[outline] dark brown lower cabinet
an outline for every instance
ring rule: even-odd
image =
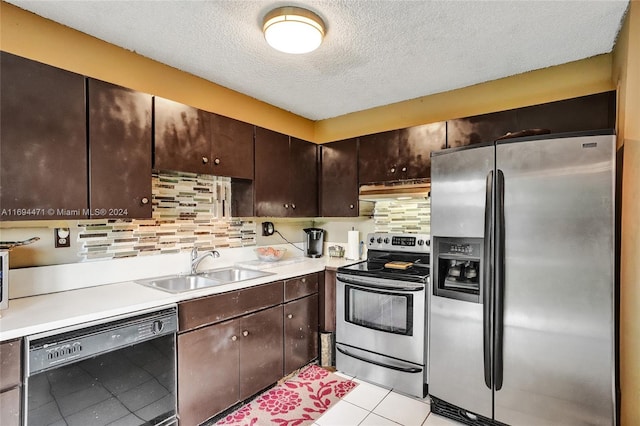
[[[198,329],[178,335],[178,409],[181,426],[198,425],[211,417],[258,392],[276,382],[283,376],[283,323],[282,304],[274,307],[238,318]]]
[[[318,293],[284,304],[284,341],[285,345],[284,352],[284,371],[285,375],[290,373],[303,366],[318,357]]]
[[[20,420],[21,406],[20,395],[21,397],[20,387],[8,391],[0,392],[0,425],[5,426],[17,426],[21,424]]]
[[[22,359],[21,354],[22,340],[18,339],[0,344],[0,425],[5,426],[17,426],[21,424],[21,401]]]
[[[239,401],[247,398],[276,382],[283,376],[283,309],[281,305],[240,318],[240,388]]]

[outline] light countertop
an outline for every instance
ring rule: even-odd
[[[176,294],[171,293],[137,284],[133,280],[87,287],[25,297],[10,300],[8,309],[1,311],[0,324],[0,341],[8,340],[35,334],[48,332],[62,328],[80,326],[85,323],[146,311],[173,305],[181,301],[226,292],[330,269],[357,262],[323,256],[317,259],[301,258],[291,262],[264,270],[272,275],[245,281],[217,286]],[[101,268],[98,262],[93,268]],[[159,274],[147,274],[149,278]]]

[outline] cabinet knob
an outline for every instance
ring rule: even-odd
[[[217,158],[214,160],[214,164],[219,165],[221,161],[219,160],[221,159]]]
[[[301,281],[303,283],[307,282],[306,281],[306,278],[302,278]]]
[[[202,162],[203,164],[207,164],[209,161],[209,159],[208,158],[203,156],[202,158]]]
[[[354,209],[355,205],[354,207],[354,204],[350,204],[349,207],[350,209]]]
[[[295,209],[296,208],[295,204],[292,203],[291,205],[292,209]]]
[[[392,167],[390,170],[391,173],[395,173],[396,170],[395,167]]]
[[[245,337],[247,337],[249,334],[250,333],[246,330],[242,332],[242,335]]]
[[[149,203],[149,199],[148,197],[145,197],[141,198],[141,202],[140,200],[141,205],[147,205]]]
[[[406,172],[407,171],[407,167],[403,167],[401,170],[402,172]]]
[[[293,317],[293,315],[292,314],[288,314],[287,317],[288,319],[292,319]]]
[[[289,208],[289,204],[284,204],[284,208],[287,209]]]
[[[233,341],[237,341],[237,335],[236,337],[235,335],[231,337],[232,342]]]

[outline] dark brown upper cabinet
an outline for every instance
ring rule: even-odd
[[[515,110],[508,110],[499,112],[451,120],[447,120],[447,147],[457,147],[486,142],[491,142],[504,135],[509,132],[513,132],[519,130],[517,123],[516,114]]]
[[[524,130],[537,129],[546,129],[553,133],[558,133],[615,128],[615,119],[616,97],[615,91],[602,93],[503,111],[447,121],[447,147],[456,147],[485,142],[491,142],[504,135]]]
[[[443,149],[446,145],[446,124],[441,122],[384,132],[360,137],[359,156],[359,184],[365,184],[379,182],[414,179],[430,178],[430,153],[434,150]]]
[[[270,217],[313,217],[317,215],[317,145],[260,127],[256,127],[255,142],[255,216]]]
[[[250,124],[205,111],[183,104],[155,96],[154,112],[155,116],[155,143],[154,168],[160,170],[171,170],[252,180],[254,175],[254,126]]]
[[[401,129],[399,136],[399,160],[398,164],[400,177],[401,180],[430,178],[430,171],[431,163],[430,156],[431,152],[446,148],[446,122],[435,123],[417,126]]]
[[[608,92],[520,108],[516,110],[517,124],[517,130],[536,129],[541,128],[548,129],[553,133],[559,133],[579,131],[584,131],[615,128],[616,98],[615,90]]]
[[[0,124],[2,131],[0,142],[0,220],[75,219],[84,217],[88,206],[85,80],[83,76],[1,51],[0,62],[1,94],[0,99]]]
[[[224,176],[252,180],[254,176],[254,126],[250,124],[223,116],[216,114],[212,114],[212,135],[213,139],[212,144],[212,173],[217,176]]]
[[[321,156],[320,189],[320,217],[354,217],[359,215],[358,200],[358,143],[357,138],[323,144],[320,148]]]
[[[359,138],[359,184],[365,184],[375,182],[382,182],[400,179],[396,171],[398,158],[399,142],[399,130],[394,130],[363,136]]]
[[[318,215],[318,145],[292,137],[290,139],[290,171],[289,175],[290,195],[290,200],[289,216],[298,217],[314,217]]]
[[[154,103],[155,125],[154,158],[153,168],[160,170],[171,170],[204,174],[212,174],[211,158],[212,150],[211,144],[212,138],[212,114],[203,110],[159,97],[154,97]]]
[[[152,214],[151,198],[152,194],[151,182],[152,136],[151,126],[152,96],[98,80],[88,79],[89,137],[90,212],[92,218],[150,218]]]

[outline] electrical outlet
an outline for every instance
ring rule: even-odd
[[[275,230],[274,226],[272,222],[262,222],[262,236],[270,236],[274,234]]]
[[[69,228],[54,228],[54,234],[55,248],[63,248],[70,247],[70,232]]]

